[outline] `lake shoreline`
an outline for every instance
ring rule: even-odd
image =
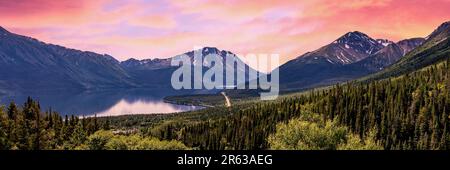
[[[104,116],[108,117],[112,116],[131,115],[154,114],[169,114],[192,111],[212,107],[212,105],[204,104],[194,104],[186,102],[185,103],[164,99],[168,96],[183,95],[186,93],[173,90],[174,89],[147,89],[125,89],[89,91],[70,91],[72,90],[62,91],[58,90],[52,91],[15,92],[3,93],[0,96],[0,101],[1,105],[7,106],[13,101],[20,105],[27,101],[27,98],[30,97],[38,101],[42,110],[49,111],[55,111],[62,115],[72,115],[80,117],[92,117],[97,115],[97,117]]]
[[[163,101],[166,103],[177,105],[190,106],[196,106],[208,108],[217,107],[215,106],[204,104],[197,104],[193,102],[192,103],[186,102],[181,102],[174,100],[172,100],[164,98]]]

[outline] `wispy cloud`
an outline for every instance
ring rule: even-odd
[[[252,53],[279,53],[284,61],[329,43],[339,36],[349,31],[358,30],[366,33],[376,38],[388,38],[394,40],[419,36],[425,36],[441,23],[450,19],[450,0],[348,0],[344,1],[324,0],[303,1],[293,0],[276,1],[272,0],[229,0],[225,1],[199,0],[180,1],[176,0],[80,0],[76,1],[68,0],[55,1],[51,0],[22,0],[14,1],[0,0],[0,25],[20,34],[31,36],[45,41],[79,49],[111,54],[121,60],[129,58],[168,57],[190,50],[195,46],[215,46],[241,54]]]

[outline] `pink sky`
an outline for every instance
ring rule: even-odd
[[[196,46],[213,46],[239,54],[245,55],[249,53],[278,53],[282,58],[281,63],[327,44],[349,31],[357,30],[365,33],[374,38],[385,38],[395,41],[407,38],[428,36],[440,23],[450,20],[450,0],[348,0],[344,1],[330,0],[313,0],[309,1],[293,0],[217,0],[213,1],[199,0],[90,0],[0,0],[0,25],[13,32],[33,37],[49,43],[57,44],[72,48],[110,54],[119,60],[124,60],[132,57],[137,59],[152,58],[167,58],[191,50]]]

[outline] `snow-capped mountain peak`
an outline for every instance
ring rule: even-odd
[[[341,44],[344,48],[348,49],[352,49],[356,51],[361,53],[372,54],[382,48],[383,44],[379,43],[378,41],[373,39],[367,35],[361,32],[357,31],[352,31],[354,32],[349,32],[337,39],[334,44]]]
[[[395,43],[387,39],[377,39],[376,41],[380,44],[384,46],[385,47],[389,45]]]

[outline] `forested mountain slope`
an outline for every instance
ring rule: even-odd
[[[336,86],[330,89],[314,91],[296,96],[286,97],[274,102],[258,102],[220,119],[189,123],[190,122],[174,122],[151,128],[163,132],[170,132],[170,136],[166,134],[158,137],[164,139],[175,139],[183,141],[187,146],[203,149],[267,149],[269,146],[267,137],[275,132],[277,123],[282,123],[305,114],[320,114],[323,120],[335,120],[338,124],[346,127],[360,138],[365,139],[369,133],[374,132],[373,138],[382,145],[384,149],[446,149],[450,147],[449,121],[450,95],[450,59],[446,61],[412,73],[397,77],[366,83],[359,82]],[[158,134],[153,131],[153,135]]]
[[[405,73],[409,73],[418,69],[425,67],[429,65],[446,59],[450,57],[450,21],[449,21],[442,24],[426,38],[426,41],[420,46],[416,48],[409,53],[404,57],[399,60],[398,62],[376,74],[369,76],[364,79],[382,79],[387,77],[400,75]]]

